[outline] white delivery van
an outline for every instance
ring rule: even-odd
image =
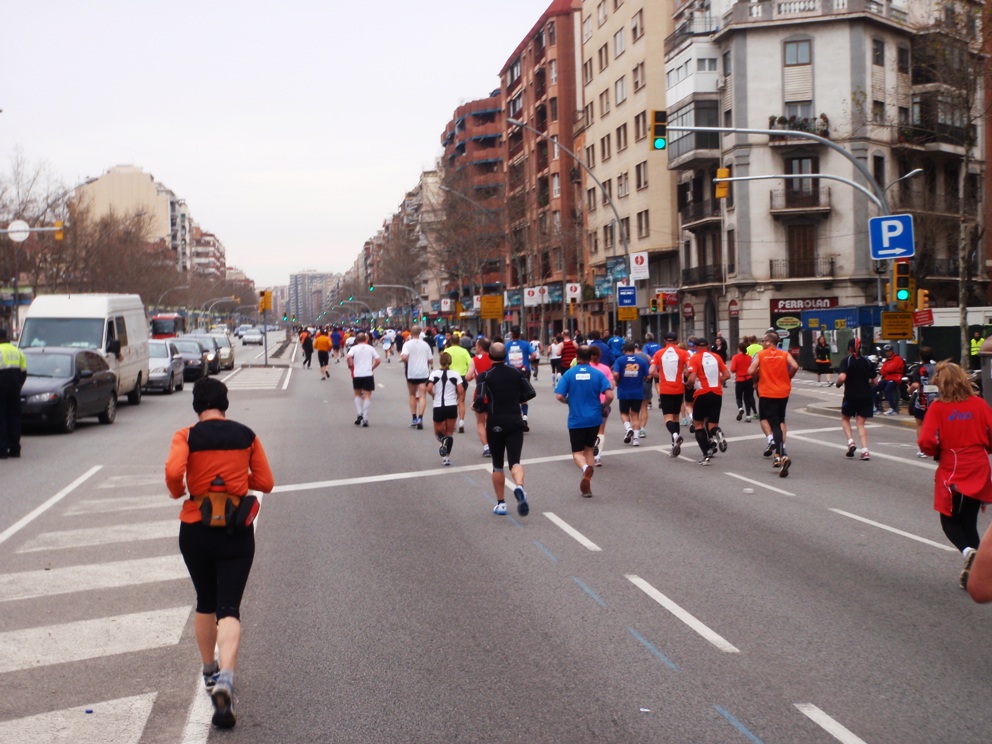
[[[140,404],[142,386],[149,378],[149,322],[140,296],[127,294],[80,294],[67,295],[41,295],[36,297],[27,311],[18,343],[19,348],[29,348],[51,346],[90,349],[102,352],[108,364],[117,376],[118,398],[125,396],[131,405]]]

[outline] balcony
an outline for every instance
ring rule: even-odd
[[[702,228],[708,224],[719,223],[722,218],[720,200],[702,200],[704,201],[691,203],[680,210],[680,222],[683,229],[693,230]]]
[[[664,51],[667,56],[676,49],[687,39],[697,36],[706,36],[719,30],[720,27],[719,23],[712,19],[689,20],[681,24],[676,28],[675,32],[667,37],[664,42]]]
[[[715,162],[719,162],[721,154],[721,140],[719,132],[696,132],[683,134],[670,142],[668,147],[669,169],[674,170],[703,169]],[[705,123],[699,126],[716,126],[716,124]]]
[[[769,116],[768,129],[779,129],[810,133],[825,138],[829,138],[829,119],[822,113],[819,117],[808,118],[793,116]],[[793,146],[798,145],[817,146],[821,144],[809,138],[782,133],[781,135],[769,135],[769,146]]]
[[[895,147],[920,150],[931,152],[940,152],[963,157],[965,142],[975,142],[976,133],[973,125],[966,128],[940,123],[935,123],[929,126],[904,125],[898,128]]]
[[[829,187],[819,187],[808,191],[802,191],[786,189],[778,189],[770,191],[770,212],[773,217],[786,217],[798,215],[812,215],[824,217],[829,216],[831,209],[830,191]]]
[[[834,278],[834,257],[810,259],[798,258],[774,259],[769,260],[770,270],[770,279],[807,279],[811,278],[830,279]]]
[[[908,16],[905,10],[893,6],[888,2],[873,0],[759,0],[759,2],[737,3],[731,6],[731,10],[723,16],[724,25],[769,22],[827,16],[838,14],[850,15],[859,13],[876,15],[904,23],[908,22]]]
[[[682,270],[682,283],[684,287],[723,283],[724,279],[723,272],[721,266],[701,266]]]

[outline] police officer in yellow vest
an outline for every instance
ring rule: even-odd
[[[9,343],[6,329],[0,327],[0,460],[10,457],[19,458],[21,453],[21,413],[20,392],[27,375],[27,364],[25,355],[16,347]]]
[[[979,352],[984,340],[981,336],[980,332],[976,331],[970,343],[970,357],[971,367],[974,371],[980,368],[979,357]]]

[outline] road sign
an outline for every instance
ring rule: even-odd
[[[630,286],[617,286],[617,303],[618,307],[637,307],[637,298],[636,287]]]
[[[622,321],[634,321],[638,319],[639,315],[637,307],[625,306],[620,306],[617,310],[617,320]]]
[[[913,323],[915,327],[926,326],[932,326],[934,323],[933,311],[930,307],[922,310],[913,311]]]
[[[22,220],[15,220],[10,222],[7,228],[7,234],[11,241],[16,242],[24,242],[30,236],[30,227],[28,223]]]
[[[501,320],[503,316],[503,295],[495,294],[493,295],[482,295],[480,298],[480,318],[488,320]]]
[[[576,283],[570,283],[566,285],[566,298],[569,300],[575,299],[576,301],[581,300],[582,294],[581,285]]]
[[[869,219],[869,230],[871,258],[877,260],[908,258],[915,254],[914,232],[912,215],[905,214],[874,217]]]
[[[913,312],[887,311],[881,312],[881,335],[884,340],[912,340],[914,336]]]
[[[646,251],[641,253],[635,253],[630,255],[631,265],[630,278],[634,280],[646,280],[650,278],[649,267],[649,255]]]

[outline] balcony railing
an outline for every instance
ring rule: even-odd
[[[803,259],[799,258],[783,259],[772,259],[770,261],[770,279],[828,278],[834,278],[834,258]]]
[[[803,191],[784,189],[778,189],[770,191],[770,207],[772,211],[783,210],[810,211],[829,210],[831,206],[829,187],[819,187],[809,191]]]
[[[668,54],[678,47],[685,39],[695,36],[704,36],[719,30],[720,27],[718,22],[712,19],[704,19],[700,20],[693,20],[680,24],[673,34],[669,35],[664,42],[664,53]]]
[[[705,201],[692,203],[680,210],[680,218],[683,226],[692,223],[714,218],[720,219],[721,215],[721,208],[719,200],[703,200]]]
[[[720,283],[724,280],[722,266],[717,266],[707,265],[682,270],[682,285],[689,286]]]

